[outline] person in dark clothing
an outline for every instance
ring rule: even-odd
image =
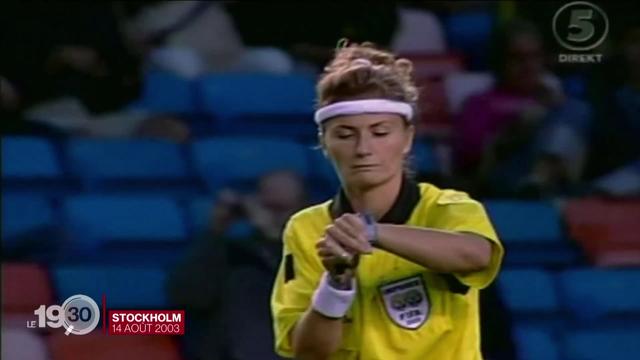
[[[629,26],[621,40],[615,54],[609,63],[605,64],[605,71],[593,74],[591,99],[596,107],[598,114],[594,134],[594,144],[590,152],[589,176],[595,178],[605,175],[635,161],[640,158],[640,144],[637,140],[640,135],[640,25]]]
[[[225,3],[227,8],[233,19],[245,45],[258,46],[271,45],[286,49],[299,60],[307,61],[320,69],[332,56],[338,40],[344,37],[353,42],[369,41],[381,47],[389,47],[399,23],[396,3],[375,2],[367,4],[365,11],[360,3],[336,2],[262,3],[237,1]]]
[[[54,138],[66,136],[64,132],[52,126],[35,122],[29,121],[22,116],[21,109],[22,99],[16,90],[15,86],[6,79],[0,76],[0,118],[2,119],[0,131],[1,135],[36,135]]]
[[[62,96],[76,96],[90,111],[99,113],[118,109],[137,97],[139,90],[139,59],[133,55],[120,31],[117,17],[111,3],[55,2],[34,2],[26,6],[16,3],[3,6],[0,24],[0,44],[1,48],[0,71],[15,87],[22,100],[22,106],[27,107],[39,102]]]
[[[231,359],[235,360],[254,359],[280,359],[274,352],[269,303],[272,282],[276,275],[281,258],[281,233],[288,217],[304,206],[306,196],[302,180],[294,173],[287,171],[277,171],[260,178],[257,195],[242,196],[230,190],[222,190],[213,211],[210,228],[196,239],[184,258],[169,276],[168,285],[169,296],[173,304],[186,310],[187,326],[184,339],[184,350],[188,359]],[[251,234],[242,238],[229,238],[228,234],[232,224],[238,220],[248,222],[254,230]]]

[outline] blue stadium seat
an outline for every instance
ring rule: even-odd
[[[188,205],[188,210],[190,221],[191,230],[195,235],[205,230],[208,225],[212,215],[212,211],[215,203],[215,200],[210,196],[203,196],[191,200]]]
[[[558,297],[552,274],[544,270],[538,269],[505,269],[500,274],[498,280],[498,287],[502,298],[507,308],[511,310],[514,314],[522,313],[539,314],[553,314],[560,310]]]
[[[2,178],[4,191],[33,193],[37,192],[52,193],[65,189],[65,183],[64,174],[53,144],[43,138],[20,136],[2,138]]]
[[[429,174],[440,173],[437,159],[433,147],[429,143],[422,141],[415,140],[413,144],[412,152],[414,160],[413,165],[415,168],[414,170],[421,174]]]
[[[495,19],[493,14],[489,11],[465,11],[463,12],[456,12],[445,18],[444,23],[445,31],[449,48],[457,51],[461,51],[470,57],[471,61],[470,65],[471,69],[482,69],[486,68],[487,58],[487,53],[486,49],[494,26]]]
[[[68,236],[73,245],[68,247],[68,260],[80,262],[99,261],[129,261],[155,263],[164,263],[174,261],[184,249],[188,235],[186,223],[182,210],[174,200],[157,196],[125,196],[86,195],[67,198],[63,205],[64,222]]]
[[[577,259],[576,251],[565,237],[561,228],[561,218],[560,213],[551,203],[539,201],[493,200],[485,201],[487,211],[501,239],[507,248],[505,263],[511,265],[569,265],[574,263]]]
[[[556,287],[552,273],[539,269],[527,268],[529,269],[504,269],[498,277],[497,287],[504,306],[509,310],[512,319],[522,325],[537,327],[542,327],[549,330],[561,330],[565,324]]]
[[[564,344],[564,359],[571,360],[627,360],[637,358],[640,353],[640,327],[636,322],[632,327],[624,330],[615,331],[607,330],[584,330],[566,334]]]
[[[83,266],[58,266],[53,268],[53,278],[59,304],[72,295],[81,294],[89,296],[100,305],[102,300],[102,295],[106,295],[106,307],[112,309],[133,309],[162,308],[167,305],[165,286],[165,272],[155,267],[130,267],[89,265]]]
[[[45,198],[37,195],[17,194],[2,194],[2,230],[3,246],[7,245],[7,241],[20,235],[36,231],[50,229],[55,223],[54,214],[51,203]]]
[[[4,259],[17,259],[38,262],[54,261],[60,252],[65,249],[64,239],[58,219],[57,209],[54,200],[42,195],[22,193],[2,193],[2,247]]]
[[[211,75],[201,78],[198,85],[203,109],[207,112],[221,118],[228,118],[246,114],[310,114],[313,110],[315,94],[315,85],[314,80],[311,76],[292,75],[245,74],[230,74]]]
[[[564,307],[568,309],[579,326],[586,326],[590,324],[600,327],[637,327],[640,321],[640,278],[640,269],[613,270],[591,269],[577,269],[575,270],[568,270],[561,273],[559,279],[561,287],[561,298]]]
[[[538,243],[554,243],[562,239],[562,234],[560,226],[560,215],[558,210],[554,208],[552,204],[546,202],[526,201],[496,201],[486,201],[487,209],[496,228],[500,235],[502,240],[507,242]]]
[[[205,76],[198,82],[199,100],[204,112],[215,118],[216,130],[218,134],[227,135],[265,135],[273,137],[277,136],[313,141],[317,132],[312,116],[315,96],[315,81],[311,76],[298,75],[247,74],[236,73]]]
[[[286,169],[295,171],[306,178],[309,174],[309,168],[306,147],[295,142],[275,139],[244,137],[220,137],[197,141],[193,144],[191,149],[195,167],[202,178],[209,186],[210,190],[217,190],[223,186],[231,186],[243,190],[250,189],[251,185],[262,175],[272,171]]]
[[[315,202],[320,202],[328,200],[331,197],[335,195],[340,186],[340,182],[335,170],[330,160],[325,157],[321,149],[310,147],[308,151],[311,175],[310,173],[311,181],[307,182],[309,189],[311,200]]]
[[[514,328],[513,333],[517,356],[517,360],[560,360],[560,350],[556,338],[550,330],[543,327],[523,326],[518,325]]]
[[[145,74],[143,92],[140,100],[136,103],[136,107],[156,112],[165,112],[189,114],[198,112],[197,102],[195,92],[195,87],[193,81],[168,72],[150,71]]]
[[[166,192],[190,194],[199,192],[198,184],[190,172],[180,145],[168,142],[151,140],[123,140],[71,139],[66,146],[68,160],[73,174],[81,179],[84,186],[90,191],[107,191],[114,190],[119,192],[132,190],[138,192]]]
[[[63,205],[64,214],[71,225],[79,226],[103,239],[124,240],[134,239],[147,240],[169,241],[184,238],[186,233],[183,216],[174,200],[157,196],[80,195],[68,198]]]

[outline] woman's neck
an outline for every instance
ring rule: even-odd
[[[354,188],[346,188],[345,191],[348,198],[354,211],[359,213],[366,211],[373,215],[376,219],[380,219],[390,210],[399,194],[401,189],[403,178],[402,174],[392,178],[386,182],[377,186],[366,189]]]

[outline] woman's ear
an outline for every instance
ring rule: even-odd
[[[406,156],[411,152],[413,140],[414,140],[415,132],[415,126],[411,124],[412,125],[407,125],[405,129],[406,141],[405,147],[403,149],[403,155]]]

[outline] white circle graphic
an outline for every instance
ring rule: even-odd
[[[73,334],[76,335],[84,335],[89,333],[96,328],[100,320],[100,309],[95,301],[90,296],[80,295],[73,295],[66,299],[62,305],[62,309],[64,313],[64,318],[63,325],[66,330],[65,335]]]
[[[587,51],[595,48],[601,44],[605,39],[609,30],[609,22],[606,13],[598,6],[589,2],[583,1],[575,1],[566,4],[556,11],[552,21],[553,34],[557,41],[564,47],[570,50],[579,51]],[[559,36],[557,28],[557,22],[560,14],[564,11],[573,6],[577,6],[578,5],[586,6],[598,12],[603,19],[604,25],[604,30],[598,39],[598,40],[588,45],[582,46],[578,46],[570,44],[565,41]]]

